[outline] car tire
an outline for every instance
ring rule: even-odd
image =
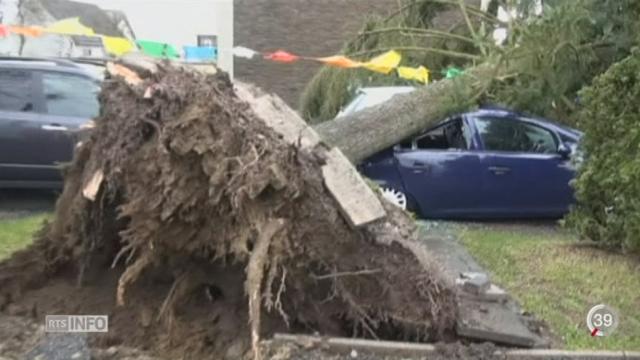
[[[405,193],[394,188],[388,187],[381,187],[380,192],[383,198],[384,198],[391,203],[397,206],[403,210],[408,210],[408,198]]]

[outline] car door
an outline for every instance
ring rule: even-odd
[[[50,145],[45,161],[51,164],[58,164],[71,161],[75,145],[79,139],[79,131],[81,126],[99,114],[99,105],[97,97],[99,90],[99,85],[93,78],[72,73],[53,71],[38,71],[36,75],[42,91],[42,101],[44,105],[43,114],[41,118],[41,127],[47,134],[47,141]]]
[[[38,186],[52,186],[61,182],[60,164],[71,160],[79,127],[97,113],[99,108],[96,95],[98,86],[90,77],[55,71],[48,71],[13,69],[0,69],[0,145],[0,185],[13,187]]]
[[[476,117],[474,122],[483,148],[481,163],[484,175],[482,201],[487,207],[486,212],[494,216],[505,217],[514,217],[559,216],[566,212],[568,206],[572,201],[572,191],[569,183],[574,175],[569,159],[559,154],[560,139],[554,131],[539,124],[518,118],[491,116]]]
[[[422,216],[433,218],[444,218],[476,216],[478,211],[478,200],[481,184],[480,155],[475,149],[470,127],[463,118],[456,118],[428,131],[414,140],[411,148],[397,150],[395,154],[399,170],[405,189],[416,201],[419,205]],[[451,133],[458,131],[457,135]]]
[[[9,186],[25,180],[37,181],[49,179],[54,174],[54,170],[46,160],[48,149],[46,138],[46,134],[41,127],[41,104],[39,100],[36,77],[32,71],[22,69],[0,68],[0,181]]]

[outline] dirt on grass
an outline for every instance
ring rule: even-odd
[[[257,341],[276,332],[287,332],[433,342],[451,337],[456,312],[453,286],[445,281],[432,260],[417,243],[413,222],[402,212],[386,206],[387,217],[362,228],[352,228],[323,184],[321,167],[325,162],[324,151],[304,149],[287,143],[244,102],[237,97],[226,75],[205,75],[167,64],[158,64],[158,72],[137,71],[143,81],[133,84],[117,76],[105,81],[100,98],[102,110],[89,137],[78,149],[65,177],[65,189],[57,203],[54,219],[41,231],[33,245],[0,264],[0,311],[42,320],[46,314],[109,314],[109,333],[91,337],[92,345],[105,348],[117,345],[132,346],[171,358],[246,358],[259,355]],[[93,200],[86,190],[90,183],[100,184]]]

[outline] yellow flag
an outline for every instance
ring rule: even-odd
[[[392,50],[376,57],[372,59],[367,62],[362,64],[362,66],[372,71],[381,73],[388,74],[394,70],[399,64],[402,58],[400,54]]]
[[[45,32],[60,34],[65,35],[78,35],[91,36],[95,35],[95,31],[91,28],[83,25],[77,17],[75,18],[70,18],[61,20],[51,25],[44,29]]]
[[[397,72],[398,72],[398,76],[404,79],[413,80],[421,82],[425,84],[429,83],[429,74],[430,76],[429,70],[422,66],[418,67],[420,68],[402,67],[398,67]]]
[[[135,50],[136,48],[135,44],[128,39],[119,37],[102,36],[104,46],[107,52],[111,54],[116,56],[120,56]]]

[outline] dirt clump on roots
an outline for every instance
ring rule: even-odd
[[[254,356],[258,340],[277,332],[318,333],[327,335],[420,341],[441,340],[453,332],[455,313],[454,293],[415,239],[414,223],[402,212],[386,205],[387,217],[357,230],[350,226],[324,184],[320,167],[326,162],[321,151],[306,149],[287,143],[240,99],[225,74],[206,75],[168,64],[159,64],[156,73],[140,72],[141,82],[133,85],[119,76],[105,80],[100,98],[102,110],[89,136],[76,151],[73,161],[66,170],[64,191],[57,204],[54,219],[41,231],[33,245],[0,264],[0,310],[12,308],[41,319],[45,314],[105,314],[110,316],[110,333],[91,337],[94,342],[104,346],[119,344],[138,346],[165,355],[178,354],[187,358],[237,358]],[[101,185],[94,200],[89,200],[83,190],[96,178]]]

